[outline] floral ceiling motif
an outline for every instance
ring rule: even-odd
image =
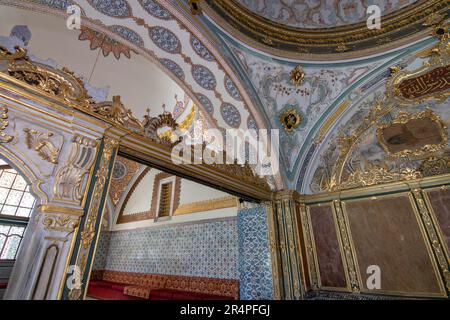
[[[342,93],[365,73],[383,63],[383,58],[376,62],[357,64],[350,66],[341,66],[337,64],[332,67],[318,67],[312,66],[304,67],[305,77],[301,85],[297,86],[291,82],[290,73],[296,65],[289,62],[280,61],[276,63],[274,60],[261,58],[244,49],[233,46],[233,50],[247,74],[259,97],[273,128],[280,129],[280,142],[282,157],[287,170],[293,173],[297,170],[296,166],[302,146],[307,142],[308,133],[314,128],[319,120],[323,117],[324,113]],[[302,120],[295,130],[285,131],[283,125],[279,120],[282,114],[288,110],[295,110]]]
[[[209,43],[205,41],[201,33],[195,34],[189,30],[195,30],[188,20],[183,19],[170,1],[144,0],[135,1],[117,0],[84,0],[75,2],[81,7],[84,25],[90,29],[105,32],[111,40],[125,39],[124,45],[129,46],[131,50],[151,57],[152,61],[158,62],[186,92],[192,96],[199,107],[206,111],[205,114],[211,124],[220,128],[229,128],[229,123],[238,124],[245,128],[248,121],[239,121],[250,117],[255,121],[250,124],[265,128],[265,122],[259,115],[248,95],[244,94],[245,90],[225,60],[220,57],[220,53]],[[45,6],[47,11],[65,16],[67,6],[75,3],[71,0],[35,0],[25,3],[21,2],[16,5],[32,10],[38,6]],[[112,46],[112,41],[101,42],[92,34],[83,37],[94,42],[94,46],[101,47],[104,55],[112,52],[117,58],[121,53],[129,57],[129,51]],[[229,112],[221,113],[221,105],[233,105],[232,121]],[[226,120],[223,115],[227,116]]]
[[[367,16],[366,12],[369,5],[379,5],[382,15],[386,15],[394,12],[418,1],[416,0],[376,0],[372,1],[362,0],[319,1],[295,0],[287,1],[281,0],[236,0],[248,9],[260,15],[277,23],[298,28],[328,28],[358,23],[366,20]]]

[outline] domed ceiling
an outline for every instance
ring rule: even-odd
[[[447,14],[449,1],[441,0],[344,0],[340,1],[334,0],[327,1],[311,0],[204,0],[204,11],[211,20],[236,38],[250,46],[267,53],[288,58],[298,58],[312,60],[327,60],[332,55],[349,58],[365,56],[408,44],[421,38],[424,34],[426,27],[433,24],[438,19]],[[380,8],[381,20],[381,28],[368,28],[367,23],[372,13],[366,11],[370,5],[376,5]]]
[[[276,23],[282,24],[290,27],[314,29],[319,28],[330,28],[365,22],[367,18],[367,8],[371,5],[376,5],[380,6],[382,17],[395,12],[418,1],[419,0],[377,0],[373,1],[361,0],[326,1],[290,0],[235,0],[240,4],[255,13]]]

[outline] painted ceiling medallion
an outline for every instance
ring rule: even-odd
[[[241,116],[237,108],[232,105],[228,103],[224,103],[221,107],[221,111],[222,117],[227,124],[234,128],[239,128],[239,127],[241,123]]]
[[[75,4],[75,2],[71,0],[33,0],[33,1],[38,3],[56,8],[60,10],[66,10],[68,6]]]
[[[182,69],[178,64],[173,61],[169,59],[165,58],[160,60],[163,65],[168,69],[178,78],[182,80],[186,79],[185,78],[185,75],[183,70]]]
[[[280,121],[286,132],[290,132],[294,131],[297,127],[299,127],[302,121],[302,117],[299,114],[297,110],[292,108],[285,111],[280,115]]]
[[[81,28],[81,32],[79,36],[79,40],[86,40],[90,41],[90,49],[95,50],[101,47],[102,53],[105,57],[112,53],[113,53],[116,59],[119,59],[122,54],[128,58],[132,57],[130,56],[131,51],[136,52],[128,47],[113,39],[104,34],[89,28],[82,26]]]
[[[378,30],[367,29],[367,1],[358,0],[350,1],[344,1],[260,0],[256,1],[246,0],[203,0],[203,9],[209,19],[219,24],[222,28],[249,45],[269,53],[283,56],[289,58],[295,58],[303,54],[314,55],[329,55],[362,56],[365,52],[355,53],[362,50],[379,51],[380,43],[390,47],[394,47],[406,43],[419,32],[430,28],[425,23],[432,14],[447,17],[448,2],[444,0],[430,0],[422,1],[410,0],[402,1],[386,0],[375,3],[381,7],[382,19],[382,28]]]
[[[227,91],[230,95],[232,97],[236,100],[238,101],[242,101],[242,98],[240,94],[233,81],[227,76],[225,76],[224,83],[225,83],[225,87]]]
[[[298,65],[291,71],[290,76],[290,78],[291,82],[294,86],[299,87],[304,79],[305,78],[305,74],[303,71],[302,67],[299,65]]]
[[[116,180],[122,179],[126,174],[127,172],[126,165],[125,167],[124,163],[118,160],[118,161],[115,162],[113,171],[112,176],[113,179]]]
[[[207,68],[201,65],[194,65],[192,68],[192,74],[195,81],[203,88],[209,90],[215,90],[217,85],[217,82],[215,77],[213,73]]]
[[[441,118],[433,113],[432,109],[428,108],[426,110],[414,115],[404,112],[400,112],[394,120],[390,123],[379,125],[377,131],[379,143],[383,148],[392,158],[396,158],[410,156],[417,156],[415,157],[427,156],[440,150],[447,146],[448,138],[447,128]]]
[[[149,13],[153,16],[163,20],[170,20],[172,19],[172,15],[163,7],[155,1],[153,0],[139,0],[140,3],[143,8]]]
[[[211,53],[195,36],[191,35],[191,40],[190,38],[191,45],[194,50],[199,56],[205,60],[210,62],[215,60],[214,56]]]
[[[214,114],[214,108],[212,102],[205,96],[203,94],[197,93],[196,96],[199,101],[210,115]]]
[[[112,1],[108,0],[88,0],[91,5],[97,10],[106,15],[117,18],[127,18],[131,16],[131,9],[127,1],[123,0],[116,0]]]
[[[108,29],[112,31],[114,33],[119,35],[124,39],[134,44],[139,47],[143,47],[144,43],[143,40],[139,34],[138,34],[134,31],[124,26],[118,25],[113,25],[108,27]]]
[[[149,33],[150,37],[155,44],[161,49],[169,53],[173,54],[177,54],[181,52],[181,42],[173,32],[168,29],[163,27],[158,26],[149,29]]]

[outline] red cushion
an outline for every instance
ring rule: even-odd
[[[179,291],[174,293],[172,299],[175,300],[203,300],[203,295],[198,293],[188,292],[183,291]]]
[[[141,300],[141,299],[134,297],[128,296],[123,294],[123,292],[117,290],[113,290],[109,288],[102,287],[98,287],[94,286],[94,287],[89,286],[87,295],[90,297],[102,300]]]
[[[155,290],[152,290],[150,293],[150,300],[172,300],[173,296],[173,294],[177,292],[176,290],[168,289],[159,289]]]
[[[233,297],[226,296],[210,295],[205,294],[201,297],[204,298],[201,300],[221,300],[223,301],[234,300]]]
[[[115,284],[111,286],[111,289],[123,292],[125,287],[128,285],[119,284]]]
[[[0,289],[6,289],[7,287],[8,282],[7,284],[7,282],[4,282],[0,283]]]

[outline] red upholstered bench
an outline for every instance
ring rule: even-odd
[[[104,281],[94,280],[89,283],[88,291],[87,294],[89,297],[106,300],[136,300],[139,298],[126,295],[124,293],[124,289],[126,285],[119,283]]]
[[[8,284],[7,282],[0,282],[0,289],[6,289]]]
[[[91,280],[88,291],[88,296],[101,299],[120,300],[136,299],[165,300],[235,300],[239,299],[239,281],[231,279],[221,279],[200,277],[180,276],[121,272],[109,271],[97,271],[92,273],[99,276]]]

